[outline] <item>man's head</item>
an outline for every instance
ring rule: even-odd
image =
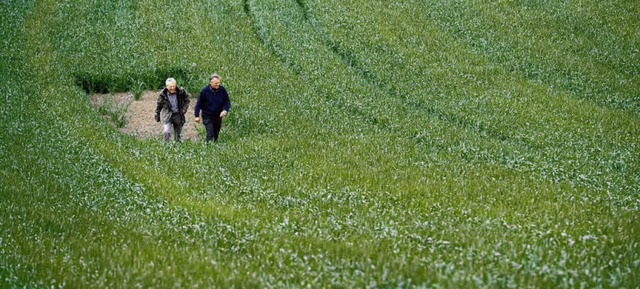
[[[166,85],[166,87],[169,92],[174,93],[176,92],[176,80],[173,78],[168,78],[165,83]]]
[[[214,73],[214,74],[211,75],[210,80],[210,86],[215,89],[218,89],[220,86],[220,80],[221,80],[220,76]]]

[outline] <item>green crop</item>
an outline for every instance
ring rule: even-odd
[[[387,1],[281,0],[169,1],[12,0],[0,2],[0,12],[4,17],[0,46],[0,74],[3,80],[0,102],[0,288],[392,288],[635,288],[640,286],[640,98],[640,51],[638,27],[640,5],[632,1]],[[201,126],[198,141],[171,143],[124,134],[112,127],[125,125],[124,110],[109,102],[95,110],[87,95],[131,91],[137,101],[144,91],[161,88],[166,78],[173,77],[195,97],[213,72],[220,74],[233,102],[218,143],[205,144]]]

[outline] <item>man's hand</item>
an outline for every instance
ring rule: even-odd
[[[154,118],[156,122],[160,122],[160,115],[156,114]]]
[[[227,111],[222,111],[220,115],[220,118],[222,118],[226,117],[227,113]]]
[[[200,117],[195,117],[194,121],[197,123],[200,123]]]

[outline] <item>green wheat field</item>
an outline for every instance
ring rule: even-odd
[[[498,0],[494,1],[426,0],[188,0],[0,0],[0,288],[640,288],[640,1],[627,0]],[[233,104],[218,143],[206,144],[203,140],[172,143],[121,133],[87,99],[93,93],[142,92],[161,88],[171,75],[195,97],[213,72],[220,74]]]

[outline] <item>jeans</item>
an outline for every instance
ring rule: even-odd
[[[173,128],[175,136],[175,141],[181,142],[181,133],[184,123],[184,118],[182,114],[178,113],[173,113],[168,123],[164,124],[164,138],[165,142],[170,140],[171,130],[172,125],[174,127]]]
[[[217,142],[221,128],[222,124],[222,119],[217,115],[212,116],[206,115],[202,115],[204,125],[206,130],[206,141],[208,142],[212,140],[213,138],[214,142]]]

